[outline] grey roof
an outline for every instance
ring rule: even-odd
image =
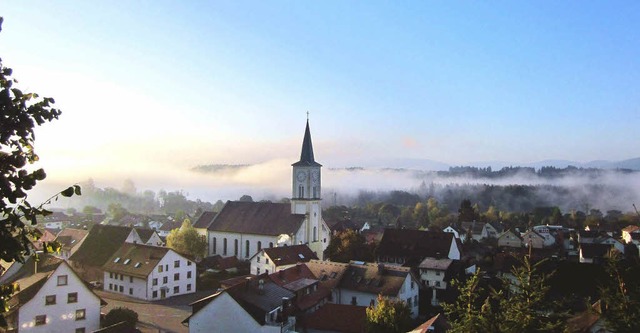
[[[305,214],[291,214],[291,205],[286,203],[254,202],[228,201],[219,213],[209,223],[208,230],[249,234],[277,236],[283,234],[292,234],[298,231],[305,219]]]
[[[316,162],[315,162],[312,143],[309,126],[309,121],[307,120],[303,143],[300,158],[300,160],[291,166],[323,166]]]
[[[208,228],[208,227],[217,214],[217,212],[209,211],[204,211],[200,216],[193,225],[194,228],[200,228],[204,229]]]
[[[142,242],[147,243],[156,231],[152,229],[140,228],[135,228],[136,231],[142,241]]]
[[[381,294],[384,296],[397,296],[401,289],[406,278],[411,275],[410,268],[404,267],[372,263],[356,262],[352,261],[340,282],[338,287],[350,290],[368,293],[376,295]]]
[[[318,259],[315,253],[305,244],[300,244],[302,245],[285,246],[280,247],[268,248],[263,249],[264,253],[269,257],[276,266],[290,265],[295,264],[301,262],[307,262],[313,259]]]
[[[120,247],[125,241],[133,229],[129,227],[116,226],[96,224],[92,228],[82,244],[74,254],[69,259],[69,260],[92,266],[102,266]]]
[[[426,258],[420,263],[419,268],[427,269],[440,270],[447,270],[454,260],[450,259],[442,259],[430,258]]]
[[[139,277],[146,279],[170,249],[165,247],[150,246],[141,244],[123,243],[119,249],[108,259],[102,267],[104,271],[119,273],[132,276]]]

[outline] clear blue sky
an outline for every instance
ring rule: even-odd
[[[178,170],[207,163],[284,163],[284,171],[298,156],[308,110],[317,159],[326,166],[358,165],[399,158],[429,159],[454,164],[496,160],[524,163],[548,159],[589,160],[621,160],[640,156],[640,1],[459,1],[141,1],[127,2],[97,1],[0,1],[0,13],[5,19],[0,39],[0,55],[5,66],[12,67],[23,89],[54,97],[63,112],[61,119],[40,129],[36,146],[47,169],[83,177],[117,169],[124,178],[164,170]]]

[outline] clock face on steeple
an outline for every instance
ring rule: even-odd
[[[298,171],[296,176],[298,181],[302,182],[303,181],[306,179],[306,175],[307,176],[305,171]]]

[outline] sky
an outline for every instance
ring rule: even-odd
[[[93,178],[99,186],[118,186],[130,178],[141,188],[183,189],[215,198],[212,188],[235,187],[238,191],[268,192],[276,184],[280,192],[290,189],[290,165],[298,159],[308,111],[316,158],[327,169],[351,166],[386,166],[394,161],[431,160],[453,165],[498,161],[524,164],[553,158],[580,162],[638,158],[640,111],[640,2],[636,1],[271,1],[142,1],[115,3],[111,1],[0,1],[0,16],[5,17],[0,38],[2,65],[12,68],[22,90],[53,97],[62,112],[60,119],[37,129],[35,148],[48,175],[47,184],[58,186]],[[214,179],[192,174],[188,169],[202,164],[249,164],[258,166],[240,174]],[[346,180],[324,176],[323,181],[333,186]]]

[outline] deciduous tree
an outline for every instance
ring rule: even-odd
[[[326,250],[325,255],[333,261],[346,263],[351,260],[372,261],[374,258],[372,249],[366,242],[363,236],[349,229],[339,233],[331,238],[330,242]]]
[[[0,260],[7,262],[17,261],[24,262],[25,256],[31,254],[31,241],[40,237],[40,233],[29,225],[37,224],[37,217],[51,214],[42,206],[58,199],[59,195],[68,197],[80,193],[80,186],[74,185],[55,195],[40,205],[35,206],[27,201],[27,192],[47,176],[42,168],[34,170],[31,165],[39,159],[34,149],[35,127],[59,118],[61,111],[52,107],[54,100],[50,98],[40,98],[37,94],[24,92],[15,86],[17,82],[12,76],[12,69],[4,67],[0,58]],[[7,326],[2,314],[8,310],[7,301],[15,289],[11,286],[0,285],[0,326]],[[44,242],[43,246],[46,251],[56,251],[60,246]],[[0,30],[1,32],[3,18],[0,16]]]
[[[375,306],[371,306],[366,309],[367,326],[367,332],[374,333],[383,333],[406,332],[412,328],[411,311],[409,307],[404,301],[396,300],[390,300],[378,294],[377,303]]]
[[[192,225],[189,219],[184,219],[181,228],[173,229],[167,237],[167,246],[179,253],[189,255],[189,256],[202,258],[206,253],[207,242],[197,231]]]

